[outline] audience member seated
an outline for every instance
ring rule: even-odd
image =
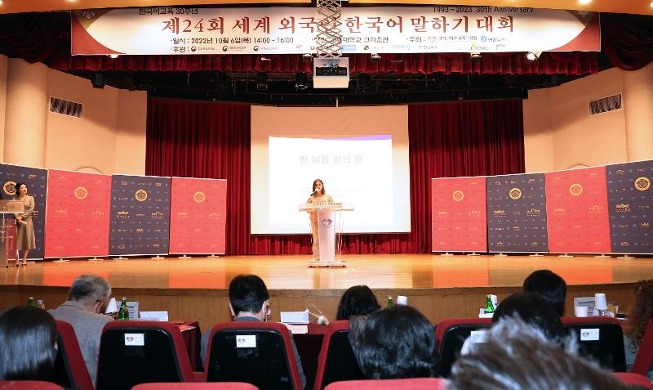
[[[0,380],[32,380],[49,381],[52,370],[57,353],[57,346],[56,341],[57,337],[56,324],[52,316],[45,311],[36,307],[19,306],[7,310],[0,315]]]
[[[624,327],[624,342],[627,370],[630,371],[638,351],[642,339],[647,328],[648,323],[653,317],[653,279],[637,282],[635,289],[635,302],[628,314]],[[648,372],[648,377],[653,381],[653,370]]]
[[[50,312],[55,319],[70,323],[73,327],[86,365],[91,379],[96,382],[101,331],[106,323],[112,321],[111,317],[103,314],[108,303],[111,293],[111,287],[105,279],[96,275],[86,274],[78,277],[73,281],[67,301]]]
[[[349,320],[351,316],[366,315],[381,308],[380,307],[375,295],[369,287],[365,285],[358,285],[351,287],[344,292],[341,298],[337,311],[336,320]]]
[[[453,365],[448,390],[468,390],[503,389],[508,390],[595,389],[617,390],[628,388],[607,371],[601,369],[575,354],[575,344],[573,340],[563,343],[564,347],[551,341],[548,335],[540,329],[517,318],[503,318],[488,331],[488,340],[484,343],[476,343],[466,342],[460,356]]]
[[[523,292],[532,292],[539,293],[548,302],[552,305],[560,318],[564,315],[567,285],[564,279],[550,270],[543,269],[532,272],[524,281],[523,286]]]
[[[390,379],[428,377],[433,377],[436,371],[438,358],[436,347],[434,329],[426,317],[416,309],[409,306],[397,305],[393,307],[373,312],[367,316],[351,317],[350,322],[350,342],[361,371],[370,379]]]
[[[530,325],[543,331],[546,336],[554,343],[561,343],[566,336],[565,330],[560,318],[552,306],[538,293],[516,293],[504,299],[494,312],[492,320],[493,326],[500,320],[504,318],[518,316],[525,322]]]
[[[229,283],[229,291],[230,309],[233,320],[237,322],[263,321],[267,321],[271,313],[270,309],[269,294],[266,286],[263,280],[257,275],[238,275]],[[291,334],[290,335],[293,344],[293,350],[296,360],[303,387],[306,388],[306,379],[298,352]],[[202,362],[205,362],[209,339],[211,331],[207,331],[202,335],[201,344],[201,354]]]

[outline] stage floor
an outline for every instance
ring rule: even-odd
[[[50,261],[31,262],[28,267],[10,267],[0,273],[0,285],[68,286],[77,275],[85,273],[96,273],[108,279],[113,288],[198,289],[225,289],[232,278],[238,274],[253,273],[263,277],[269,289],[299,289],[303,290],[336,289],[345,289],[353,285],[366,284],[372,288],[397,289],[472,287],[499,287],[520,286],[527,275],[538,269],[549,269],[559,274],[571,285],[626,283],[653,278],[653,258],[632,257],[628,258],[582,256],[570,257],[546,256],[537,257],[525,256],[501,256],[483,255],[477,256],[425,254],[414,255],[399,254],[395,255],[346,255],[345,268],[309,268],[309,258],[305,256],[264,256],[192,257],[185,258],[169,257],[158,260],[147,258],[132,258],[125,260],[106,259],[101,261],[73,260],[64,262]]]
[[[111,283],[115,297],[127,296],[131,300],[139,300],[142,310],[169,310],[172,319],[202,319],[206,325],[229,319],[227,288],[230,280],[238,274],[253,273],[262,276],[270,291],[275,310],[303,310],[310,304],[316,305],[333,319],[341,292],[353,285],[366,284],[374,290],[383,305],[388,296],[405,295],[409,297],[409,303],[419,308],[434,322],[447,317],[476,315],[478,306],[484,304],[484,295],[490,293],[498,294],[500,299],[519,290],[525,277],[536,269],[550,269],[563,277],[569,285],[567,312],[574,313],[568,305],[573,296],[587,296],[599,291],[605,292],[625,309],[633,299],[633,283],[645,279],[653,279],[653,257],[628,258],[583,256],[569,257],[547,256],[504,256],[482,255],[478,256],[426,254],[412,255],[408,254],[378,255],[345,255],[346,268],[309,268],[309,256],[260,256],[196,257],[185,258],[167,257],[163,259],[133,258],[126,260],[105,259],[101,261],[73,260],[67,262],[39,261],[20,268],[11,267],[0,271],[0,309],[25,302],[30,295],[45,299],[48,307],[54,307],[66,299],[68,288],[75,277],[84,273],[95,273],[104,277]]]

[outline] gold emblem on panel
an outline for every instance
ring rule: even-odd
[[[88,195],[88,190],[84,187],[77,187],[74,191],[74,195],[76,198],[81,200],[86,198]]]
[[[635,188],[640,191],[645,191],[649,189],[651,185],[651,180],[647,177],[638,177],[634,182]]]
[[[3,184],[3,189],[4,193],[8,195],[13,196],[16,194],[16,187],[15,189],[16,182],[12,181],[8,181]]]
[[[569,193],[573,196],[578,196],[582,194],[583,190],[583,186],[577,183],[573,183],[569,188]]]
[[[136,200],[142,202],[146,200],[148,196],[148,194],[145,190],[141,189],[140,189],[136,191],[134,197],[135,195]]]
[[[464,198],[464,192],[461,190],[455,190],[453,193],[453,200],[457,202],[459,202],[463,200]]]
[[[201,203],[205,201],[206,197],[204,193],[200,191],[197,192],[193,194],[193,200],[197,203]]]
[[[516,188],[512,188],[509,192],[509,197],[514,200],[520,199],[522,195],[522,191],[518,188],[514,187]]]

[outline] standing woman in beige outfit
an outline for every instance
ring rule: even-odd
[[[324,185],[321,179],[314,179],[312,186],[312,192],[307,201],[307,203],[316,203],[333,202],[331,195],[327,194],[324,188]],[[312,251],[315,260],[319,255],[318,223],[317,215],[317,211],[310,211],[310,217],[312,240]]]
[[[22,201],[24,205],[24,212],[15,214],[17,223],[17,241],[16,243],[19,254],[22,250],[22,266],[27,266],[27,258],[29,250],[36,249],[34,227],[32,219],[32,215],[34,211],[35,205],[34,197],[28,194],[28,189],[26,184],[22,183],[16,183],[16,199]],[[19,266],[20,256],[17,260],[16,266]]]

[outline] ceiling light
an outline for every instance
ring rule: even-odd
[[[268,88],[268,76],[267,74],[263,72],[259,72],[256,77],[256,89],[259,90],[267,90]]]
[[[312,53],[304,53],[302,56],[303,61],[309,62],[307,61],[312,61],[313,57]]]
[[[303,72],[301,72],[296,74],[295,86],[297,91],[306,89],[309,87],[308,82],[308,77],[307,73]]]
[[[371,61],[376,62],[380,61],[381,60],[381,56],[377,53],[370,53]]]
[[[584,5],[588,4],[592,2],[592,0],[578,0],[579,4],[583,4]]]
[[[473,59],[477,59],[481,58],[481,53],[479,52],[470,52],[470,58]]]
[[[542,52],[540,51],[530,51],[526,53],[526,59],[528,59],[529,61],[533,61],[538,60]]]
[[[112,59],[117,59],[119,56],[119,54],[111,54],[108,56]]]

